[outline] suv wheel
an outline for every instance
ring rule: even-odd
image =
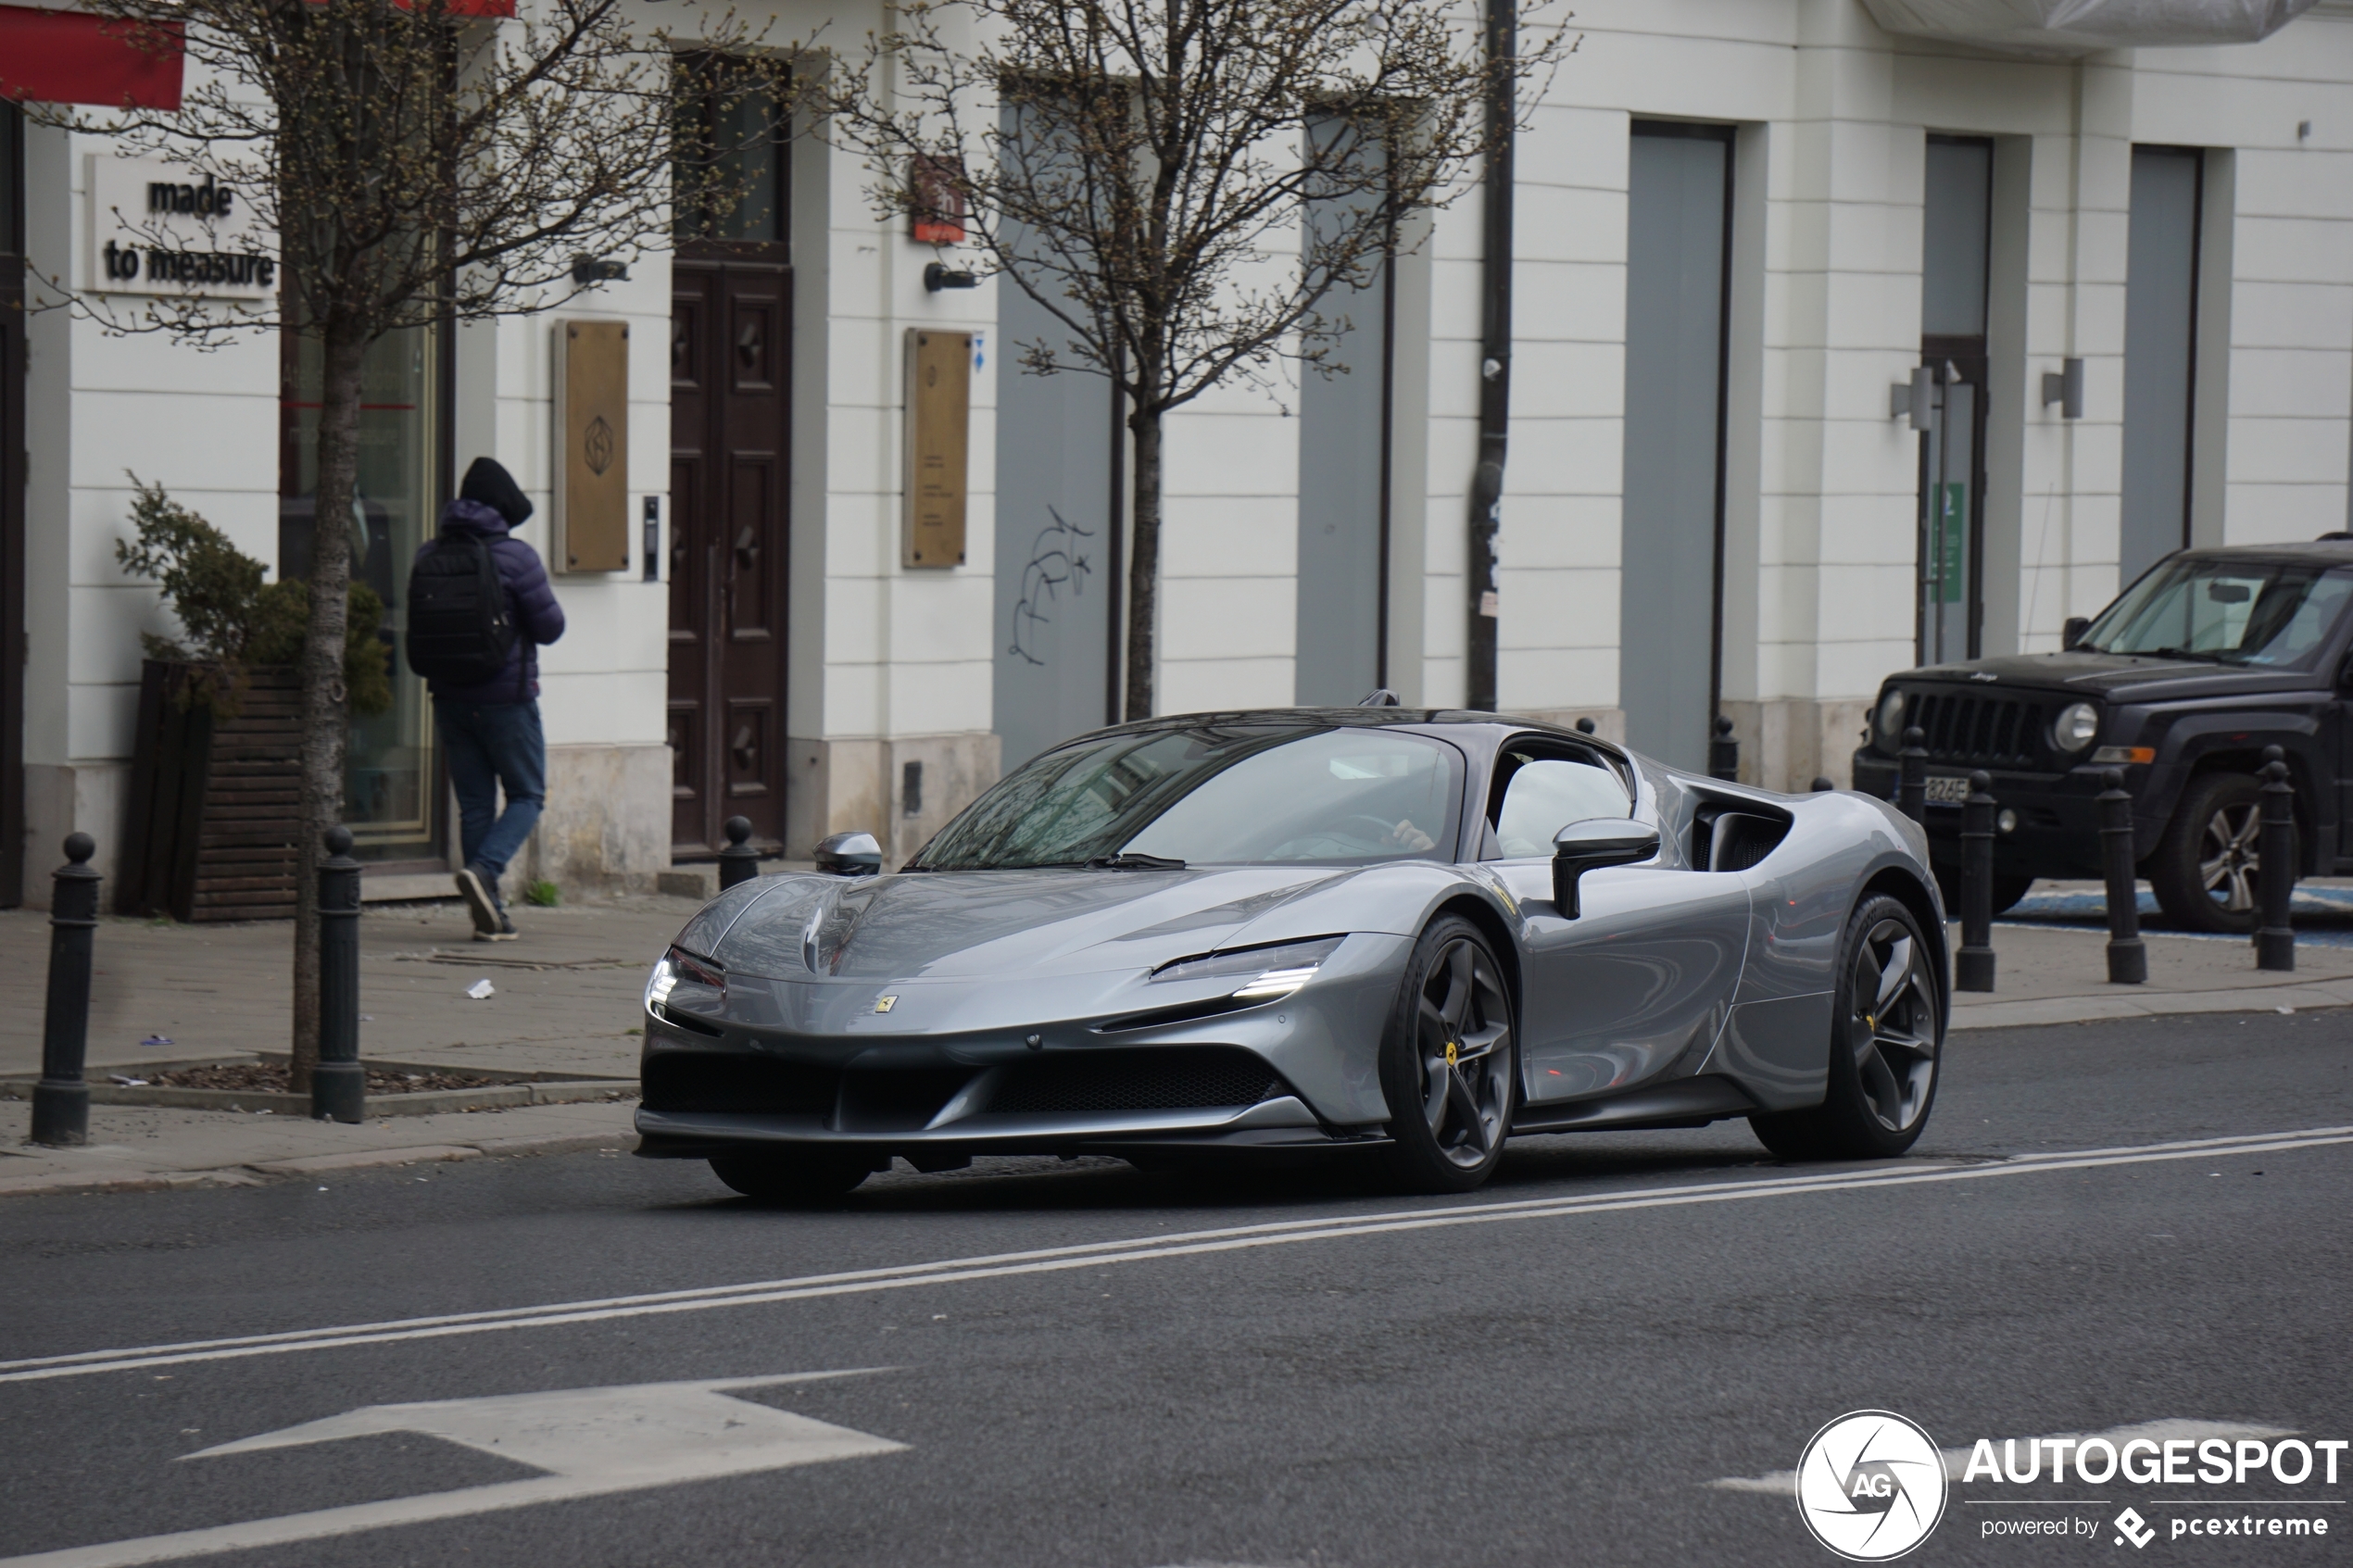
[[[2171,922],[2193,930],[2218,933],[2249,933],[2255,928],[2259,904],[2260,784],[2253,776],[2217,771],[2192,780],[2146,868],[2158,902]]]
[[[1992,882],[1991,915],[1997,918],[2014,908],[2031,890],[2034,879],[2029,876],[1997,874]],[[1957,868],[1938,865],[1934,872],[1947,918],[1957,922],[1964,918],[1961,877]]]

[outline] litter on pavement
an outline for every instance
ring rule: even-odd
[[[170,1047],[175,1043],[171,1038],[158,1035],[151,1035],[140,1040],[139,1044],[144,1047]]]
[[[478,979],[468,989],[465,995],[473,999],[485,999],[494,995],[495,988],[487,977]]]

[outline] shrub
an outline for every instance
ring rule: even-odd
[[[135,541],[118,541],[117,558],[126,572],[156,581],[186,641],[142,633],[147,657],[195,666],[182,697],[224,718],[235,716],[249,666],[297,664],[307,643],[308,586],[300,578],[267,583],[265,564],[243,553],[216,526],[170,498],[160,484],[145,485],[133,472]],[[344,681],[354,716],[380,714],[392,706],[388,649],[378,636],[384,611],[379,596],[364,583],[354,583],[349,590]]]

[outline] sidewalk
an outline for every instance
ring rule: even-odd
[[[361,919],[362,1055],[365,1060],[613,1081],[616,1095],[635,1094],[640,989],[647,968],[698,906],[692,898],[656,896],[515,912],[524,935],[515,943],[476,944],[459,904],[371,906]],[[608,1100],[372,1117],[360,1126],[319,1123],[279,1112],[94,1104],[90,1148],[53,1151],[20,1142],[31,1110],[25,1100],[0,1100],[0,1195],[314,1180],[369,1166],[634,1147],[631,1098]],[[226,1059],[286,1048],[291,924],[185,926],[107,918],[98,928],[88,1073],[94,1085],[162,1062]],[[1954,1031],[2145,1016],[2353,1006],[2353,947],[2300,944],[2296,973],[2259,972],[2246,941],[2147,935],[2148,985],[2108,985],[2101,929],[2046,922],[1996,924],[1997,992],[1955,997]],[[0,910],[0,1077],[37,1074],[48,942],[45,915]],[[485,978],[494,995],[475,1001],[467,989]]]

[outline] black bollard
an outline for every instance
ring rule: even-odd
[[[723,828],[729,843],[719,852],[719,883],[722,892],[758,876],[758,852],[748,843],[753,827],[746,817],[736,816],[727,820]]]
[[[1992,916],[1992,854],[1996,801],[1990,793],[1991,778],[1984,771],[1971,773],[1960,836],[1962,850],[1962,903],[1963,943],[1957,957],[1955,984],[1957,990],[1990,993],[1995,990],[1995,956],[1989,943]]]
[[[1836,790],[1838,786],[1830,777],[1817,775],[1810,784],[1810,792],[1816,793],[1831,792]]]
[[[2139,933],[2131,796],[2124,790],[2122,771],[2111,768],[2103,774],[2104,790],[2097,797],[2109,934],[2107,953],[2109,984],[2145,984],[2147,975],[2145,948]]]
[[[1575,728],[1580,733],[1588,735],[1595,734],[1597,729],[1595,721],[1590,717],[1581,717],[1576,721]]]
[[[323,840],[330,856],[319,868],[320,965],[318,1039],[319,1056],[311,1079],[312,1119],[357,1124],[364,1120],[365,1076],[359,1059],[359,924],[361,909],[361,865],[348,855],[354,837],[346,826],[329,828]]]
[[[1924,745],[1924,732],[1918,726],[1909,726],[1903,734],[1904,746],[1899,755],[1900,769],[1897,805],[1903,813],[1924,826],[1927,753]]]
[[[2259,925],[2255,936],[2259,970],[2290,972],[2296,969],[2295,939],[2289,909],[2296,877],[2294,794],[2282,747],[2266,747],[2261,795],[2261,822],[2258,875]]]
[[[1710,777],[1728,782],[1737,782],[1739,771],[1739,746],[1732,734],[1734,724],[1729,717],[1719,715],[1713,721],[1709,752],[1708,770]]]
[[[43,1071],[32,1095],[31,1142],[54,1147],[75,1147],[88,1144],[89,1090],[83,1077],[100,876],[86,864],[94,853],[94,840],[77,831],[63,842],[69,863],[53,872],[52,933],[43,1042]]]

